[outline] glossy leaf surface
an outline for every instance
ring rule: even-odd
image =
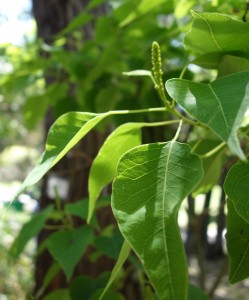
[[[168,143],[150,144],[136,147],[122,156],[118,166],[118,175],[113,184],[113,191],[112,206],[114,214],[118,222],[121,231],[132,247],[142,262],[147,273],[161,300],[172,299],[186,299],[187,295],[187,268],[185,254],[177,223],[177,215],[179,207],[183,199],[189,194],[202,178],[202,172],[201,161],[197,156],[190,153],[191,148],[187,145],[173,141]]]
[[[208,84],[198,83],[180,79],[171,79],[166,82],[166,88],[170,96],[175,100],[193,117],[203,123],[208,125],[221,139],[227,143],[232,152],[240,158],[244,160],[245,156],[241,149],[236,135],[239,127],[243,119],[246,110],[249,104],[249,71],[238,73],[220,78]]]

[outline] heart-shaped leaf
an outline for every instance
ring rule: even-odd
[[[72,230],[59,231],[54,233],[49,236],[46,243],[49,250],[54,259],[59,262],[65,273],[68,280],[72,276],[74,268],[80,259],[84,252],[87,246],[93,239],[93,229],[87,226],[83,226],[76,229]]]
[[[166,82],[166,89],[170,96],[175,100],[192,116],[201,122],[207,124],[222,140],[226,142],[233,153],[243,160],[245,159],[245,155],[241,149],[236,134],[238,129],[243,119],[246,110],[249,104],[249,71],[246,71],[219,78],[209,84],[198,83],[186,80],[178,79],[171,79]]]
[[[187,267],[184,249],[178,227],[177,220],[177,216],[178,210],[183,199],[191,192],[201,179],[203,173],[199,157],[190,153],[191,149],[189,145],[179,143],[175,141],[171,142],[145,145],[139,146],[131,150],[122,156],[118,165],[118,175],[113,184],[112,208],[122,233],[128,241],[140,259],[160,299],[169,299],[173,300],[186,299],[187,295],[188,280]]]
[[[233,202],[228,198],[228,204],[227,227],[227,233],[226,237],[227,241],[227,248],[229,259],[229,279],[231,283],[235,283],[249,277],[249,227],[247,222],[239,215],[235,209]]]
[[[232,201],[237,212],[248,224],[249,222],[249,197],[248,199],[249,191],[249,162],[242,162],[240,161],[233,166],[229,171],[227,175],[226,179],[224,183],[224,189],[228,197]]]

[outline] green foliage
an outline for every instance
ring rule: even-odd
[[[146,285],[143,280],[148,277],[153,288],[143,286],[143,292],[150,299],[168,300],[207,299],[206,295],[197,288],[189,284],[187,263],[183,244],[177,222],[178,212],[182,202],[186,197],[210,191],[222,178],[221,174],[237,159],[241,160],[230,169],[226,179],[224,188],[228,197],[227,234],[227,247],[230,264],[229,277],[232,284],[248,277],[248,176],[249,172],[247,158],[248,152],[245,114],[249,106],[249,51],[248,44],[249,32],[248,23],[224,14],[192,11],[193,21],[192,26],[185,15],[190,7],[190,3],[182,1],[175,5],[174,1],[112,1],[113,9],[110,15],[99,17],[96,22],[96,38],[85,42],[82,46],[79,37],[75,44],[76,52],[66,51],[56,44],[48,48],[50,55],[45,71],[54,66],[57,71],[66,70],[66,78],[74,87],[74,95],[65,96],[52,90],[43,92],[44,100],[50,93],[56,97],[50,103],[59,117],[51,127],[47,138],[45,150],[38,164],[23,183],[20,192],[37,182],[81,140],[94,128],[103,130],[108,121],[115,129],[106,139],[91,167],[89,178],[89,201],[66,205],[63,209],[55,208],[52,215],[42,212],[26,225],[11,250],[15,257],[22,251],[27,241],[40,230],[48,218],[63,222],[56,227],[59,231],[51,234],[44,244],[70,280],[77,263],[89,245],[94,245],[95,255],[106,255],[115,258],[117,262],[108,280],[93,282],[91,278],[83,277],[73,280],[68,290],[61,290],[47,296],[48,300],[57,297],[78,297],[80,284],[86,291],[86,299],[122,299],[113,284],[121,273],[122,267],[132,249],[140,262],[130,259],[140,275],[142,266],[146,274],[141,276],[141,285]],[[98,200],[104,187],[114,179],[111,206],[120,232],[111,228],[100,229],[94,214],[98,209]],[[89,22],[92,17],[89,7],[98,5],[103,1],[91,1],[85,12],[81,14],[64,30],[64,34],[73,34],[77,28]],[[39,120],[46,109],[46,103],[39,107],[40,113],[34,117],[36,107],[33,102],[42,98],[36,95],[27,100],[26,111],[31,125]],[[163,134],[156,141],[147,141],[145,128],[164,126]],[[71,219],[73,215],[87,220],[87,225],[75,229]],[[193,72],[189,64],[195,64],[211,71],[207,75],[206,70]],[[182,31],[189,28],[184,40],[185,52],[179,44]],[[62,82],[66,79],[60,74],[58,81],[62,88],[68,90]],[[149,61],[149,49],[152,44],[152,71]],[[41,64],[33,65],[35,72],[41,69]],[[211,3],[203,7],[212,12]],[[125,241],[121,247],[120,231]],[[131,78],[120,78],[122,72]],[[158,19],[160,14],[164,18],[161,24]],[[158,95],[151,91],[155,86]],[[191,1],[191,5],[196,5],[198,1]],[[244,123],[244,135],[240,124]],[[105,106],[110,110],[103,113]],[[170,22],[166,15],[173,18]],[[59,38],[64,38],[63,31]],[[178,60],[172,65],[171,60]],[[29,224],[35,225],[31,230]],[[117,252],[121,248],[119,257]]]
[[[118,167],[118,175],[113,184],[113,193],[112,206],[113,212],[119,224],[121,231],[141,260],[148,275],[158,294],[161,299],[185,299],[187,292],[187,266],[184,251],[177,223],[177,216],[178,210],[182,201],[194,188],[198,183],[202,177],[202,172],[201,163],[198,157],[190,153],[190,147],[173,141],[165,144],[152,144],[140,146],[135,148],[124,155],[119,162]],[[177,252],[177,261],[174,259]]]

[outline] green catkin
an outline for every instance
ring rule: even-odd
[[[165,94],[162,76],[163,74],[162,68],[161,53],[159,44],[157,42],[153,42],[152,47],[152,74],[155,81],[156,82],[155,87],[159,94],[161,99],[166,103],[167,101]]]

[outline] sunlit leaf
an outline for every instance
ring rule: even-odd
[[[164,111],[164,108],[152,108],[148,109],[129,111],[131,110],[111,111],[104,113],[97,114],[93,113],[81,112],[70,112],[65,114],[58,118],[55,122],[51,127],[49,131],[46,143],[46,147],[45,151],[41,157],[39,163],[31,172],[25,180],[21,186],[18,193],[22,192],[26,188],[38,182],[47,172],[51,168],[77,144],[86,134],[104,119],[109,116],[114,115],[125,114],[129,114],[143,112],[147,112]]]
[[[118,165],[118,175],[113,184],[113,189],[112,208],[122,233],[128,241],[142,262],[149,278],[153,285],[160,299],[170,299],[175,300],[187,298],[187,265],[183,246],[177,223],[177,216],[180,205],[183,200],[194,188],[202,178],[202,169],[200,159],[195,155],[190,153],[191,148],[187,145],[173,141],[168,143],[162,143],[139,146],[131,150],[123,155]]]
[[[245,155],[241,149],[236,135],[239,127],[243,119],[246,110],[249,104],[249,71],[246,71],[219,78],[209,84],[198,83],[180,79],[171,79],[166,82],[166,88],[170,96],[175,100],[192,116],[203,123],[207,124],[221,139],[227,143],[232,152],[242,159],[245,159]]]
[[[123,154],[130,149],[140,144],[141,144],[141,127],[144,125],[141,123],[127,123],[120,126],[108,137],[98,153],[98,154],[94,160],[90,170],[88,189],[89,189],[89,209],[88,222],[90,221],[93,211],[94,211],[95,203],[100,194],[101,190],[109,183],[110,183],[116,174],[116,169],[118,161]]]
[[[247,222],[239,215],[235,209],[233,202],[228,198],[227,232],[226,236],[227,242],[227,248],[229,259],[229,279],[231,283],[235,283],[249,277],[249,227]]]

